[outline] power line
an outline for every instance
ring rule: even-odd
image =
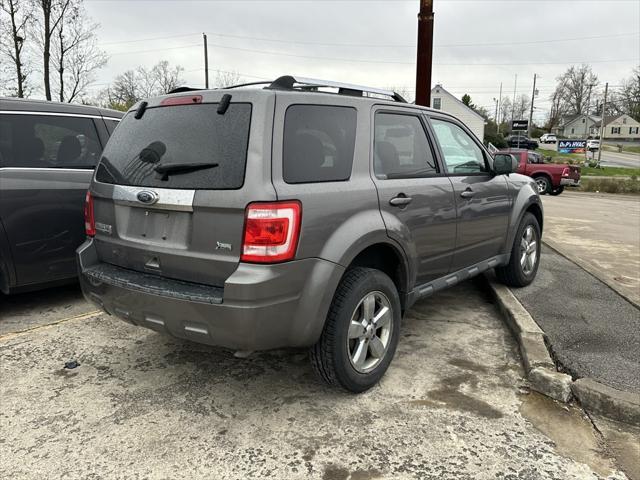
[[[416,48],[416,44],[381,44],[359,43],[342,43],[320,42],[301,40],[291,40],[241,35],[225,33],[206,33],[210,36],[232,38],[288,44],[311,45],[322,46],[388,48]],[[628,37],[640,35],[640,31],[633,32],[603,35],[563,38],[530,41],[508,42],[470,43],[452,44],[435,44],[434,48],[477,47],[538,44],[595,39]],[[145,38],[104,43],[101,45],[112,45],[178,38],[199,35],[201,33],[191,33],[170,36]]]

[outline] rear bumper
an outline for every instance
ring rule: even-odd
[[[257,265],[240,263],[237,269],[227,280],[223,288],[219,288],[173,280],[120,268],[99,262],[92,240],[88,240],[77,251],[81,287],[86,298],[106,311],[130,323],[196,342],[242,350],[263,350],[284,347],[303,347],[313,345],[320,336],[333,295],[344,270],[342,266],[320,259],[312,258],[272,265]]]
[[[571,186],[578,187],[580,184],[580,179],[562,178],[560,182],[561,187],[562,186]]]

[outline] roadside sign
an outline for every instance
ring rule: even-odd
[[[514,131],[527,131],[528,129],[528,124],[529,124],[528,120],[514,120],[513,122],[512,120],[511,130]]]
[[[576,153],[585,154],[587,140],[558,140],[557,152],[562,153]]]

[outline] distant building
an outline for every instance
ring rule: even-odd
[[[604,127],[603,138],[606,140],[613,140],[617,139],[624,140],[640,140],[640,122],[635,120],[627,114],[621,114],[623,115],[605,116],[604,121]],[[599,121],[596,125],[599,136],[600,123]]]
[[[460,120],[477,136],[480,141],[484,140],[485,119],[479,114],[465,104],[438,84],[431,90],[431,107],[452,114]]]
[[[589,136],[598,136],[600,117],[581,114],[575,114],[564,117],[559,125],[551,130],[559,137],[574,139],[583,139]]]
[[[584,139],[585,136],[598,138],[600,134],[601,117],[581,114],[579,115],[571,115],[563,118],[561,124],[554,128],[553,132],[559,137],[574,139]],[[606,140],[640,140],[640,123],[624,113],[620,115],[606,116],[604,120],[604,126],[603,138]]]

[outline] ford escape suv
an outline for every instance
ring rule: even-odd
[[[357,393],[372,387],[386,371],[398,343],[402,314],[417,300],[493,267],[508,285],[523,286],[533,281],[538,267],[543,211],[534,181],[514,173],[515,160],[510,154],[491,156],[463,123],[445,113],[409,104],[392,92],[286,76],[264,86],[207,90],[186,90],[138,103],[126,115],[105,148],[86,199],[86,241],[77,251],[84,295],[107,312],[129,322],[189,340],[245,351],[290,347],[309,347],[313,367],[324,381]]]

